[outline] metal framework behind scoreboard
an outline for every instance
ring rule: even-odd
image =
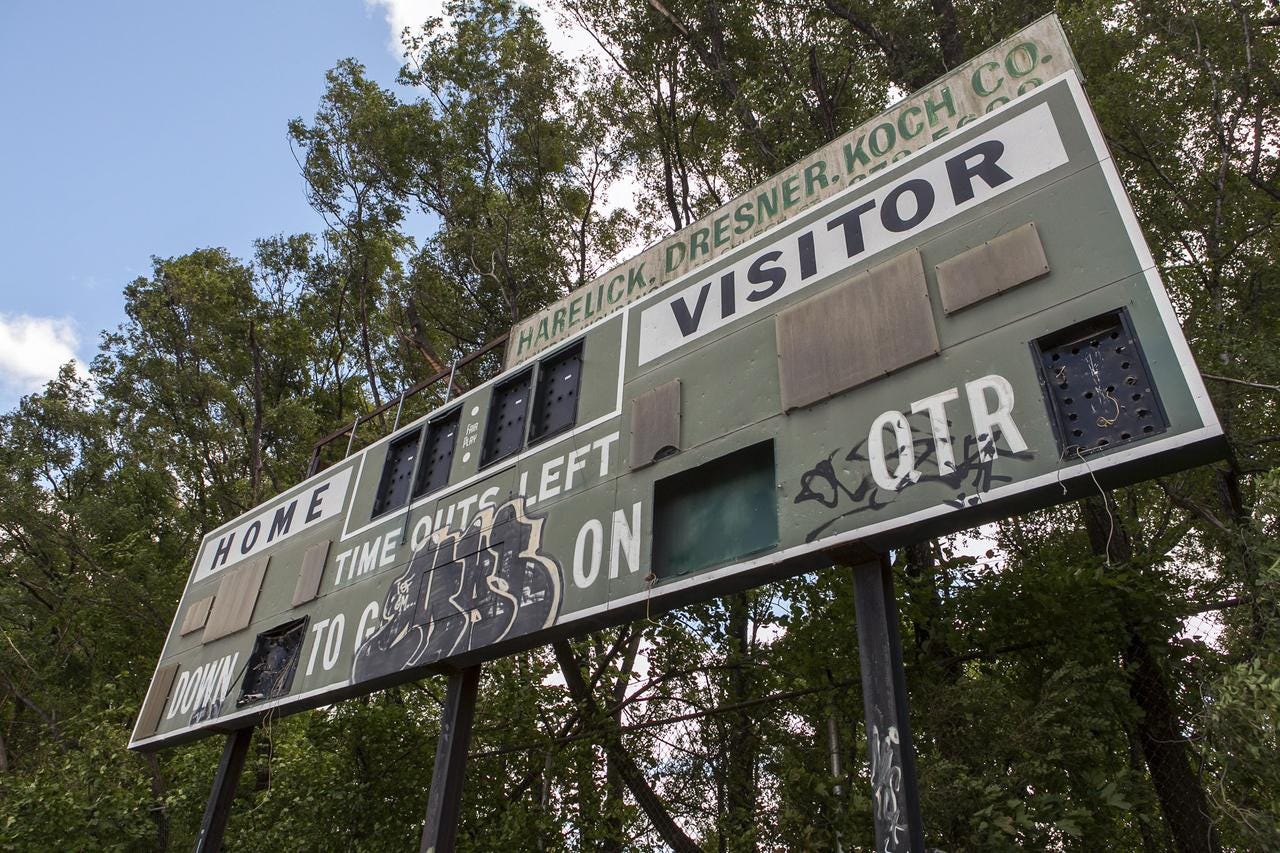
[[[892,546],[1019,512],[1208,459],[1222,450],[1220,428],[1074,69],[1070,69],[909,155],[829,194],[784,221],[514,365],[489,382],[209,534],[201,547],[130,745],[149,750],[355,695],[828,564],[840,548]],[[837,159],[822,172],[833,183],[840,170]]]

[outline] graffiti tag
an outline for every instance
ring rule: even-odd
[[[898,755],[900,739],[897,728],[891,725],[882,737],[877,726],[872,725],[870,735],[870,763],[873,798],[874,819],[877,825],[886,828],[881,836],[885,839],[883,853],[899,850],[900,839],[906,839],[909,829],[903,818],[900,800],[903,772]]]
[[[561,598],[561,566],[541,549],[544,517],[526,514],[524,497],[517,497],[506,503],[479,511],[461,534],[437,529],[416,551],[405,572],[393,580],[387,590],[378,627],[356,650],[351,679],[356,682],[430,663],[551,626],[558,612]]]
[[[801,475],[795,504],[814,501],[829,509],[848,508],[810,531],[805,540],[812,542],[835,523],[857,513],[878,511],[891,504],[893,497],[907,489],[929,483],[940,483],[954,492],[942,502],[955,508],[977,505],[994,484],[1012,482],[1012,477],[994,472],[994,464],[1000,456],[1020,461],[1034,458],[1012,418],[1014,403],[1012,386],[1003,377],[991,375],[965,384],[965,391],[977,435],[966,435],[957,460],[951,421],[946,414],[946,403],[960,399],[957,387],[912,403],[911,413],[928,416],[929,436],[916,436],[904,413],[891,409],[873,420],[866,439],[853,445],[842,458],[844,462],[859,463],[860,475],[847,470],[842,477],[835,461],[840,449],[833,450]],[[885,433],[891,432],[897,445],[885,448]],[[934,473],[926,473],[919,464],[931,461]],[[995,407],[990,405],[989,393],[995,395]]]

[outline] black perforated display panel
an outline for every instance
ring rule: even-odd
[[[452,412],[434,420],[429,423],[416,482],[413,494],[415,498],[435,491],[447,484],[451,469],[459,420],[460,410],[455,408]]]
[[[404,505],[408,499],[413,478],[414,465],[421,436],[421,429],[416,429],[393,440],[389,447],[372,513],[374,517]]]
[[[529,438],[531,442],[555,435],[573,426],[576,420],[579,386],[582,362],[582,342],[562,350],[541,362],[537,389]]]
[[[495,387],[491,404],[481,459],[481,467],[504,458],[518,451],[522,445],[529,400],[532,371],[526,370]]]
[[[1159,434],[1167,429],[1168,421],[1152,383],[1149,370],[1124,310],[1091,319],[1039,340],[1034,344],[1040,360],[1041,374],[1062,454],[1066,456],[1089,453]]]

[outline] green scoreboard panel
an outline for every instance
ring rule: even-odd
[[[322,704],[825,565],[855,549],[880,549],[963,528],[1213,458],[1222,448],[1222,433],[1075,72],[1070,70],[819,202],[509,369],[483,385],[207,535],[200,549],[130,746],[150,749]],[[839,161],[821,169],[823,180],[839,180]]]

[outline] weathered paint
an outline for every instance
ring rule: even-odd
[[[769,179],[512,327],[506,367],[514,367],[599,321],[819,203],[880,172],[1066,71],[1078,71],[1057,17],[1049,14]]]
[[[232,554],[253,522],[296,500],[301,514],[321,483],[344,483],[339,512],[251,554],[270,563],[248,628],[203,644],[199,633],[170,632],[160,664],[179,667],[155,733],[136,732],[132,747],[147,749],[318,705],[581,632],[831,563],[836,549],[897,544],[1052,503],[1207,458],[1219,447],[1221,431],[1075,73],[1067,73],[819,204],[673,283],[671,294],[714,281],[765,247],[822,227],[838,212],[884,193],[1006,127],[1030,120],[1057,140],[1062,162],[911,234],[912,239],[850,258],[839,243],[814,251],[837,252],[838,260],[763,311],[739,312],[690,342],[642,350],[643,317],[670,304],[667,290],[650,294],[581,334],[584,347],[576,426],[482,470],[478,462],[494,379],[432,415],[459,411],[458,441],[447,486],[373,519],[375,494],[390,442],[422,424],[414,423],[206,536],[178,611],[212,594],[220,579],[211,556],[233,531]],[[811,405],[783,412],[774,314],[827,292],[905,252],[919,253],[938,352]],[[1127,312],[1168,419],[1167,431],[1085,455],[1060,451],[1029,342],[1117,308]],[[656,481],[771,440],[776,481],[777,546],[760,554],[662,578],[652,575]],[[938,291],[936,266],[1033,221],[1051,272],[948,314]],[[235,706],[256,635],[305,616],[309,622],[293,682],[281,698]],[[632,469],[631,401],[679,379],[679,451]],[[318,597],[293,607],[293,596],[308,547],[329,541]]]

